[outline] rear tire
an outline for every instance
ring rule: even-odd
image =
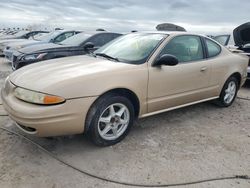
[[[117,94],[109,93],[99,98],[93,105],[88,113],[87,118],[86,124],[89,128],[87,133],[89,137],[94,144],[98,146],[103,146],[101,147],[113,145],[119,142],[125,138],[129,132],[131,127],[133,124],[135,115],[133,103],[127,98]]]
[[[222,107],[228,107],[232,105],[237,95],[239,87],[239,80],[233,76],[229,78],[224,85],[219,98],[217,99],[216,104]]]

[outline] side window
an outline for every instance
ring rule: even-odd
[[[66,39],[74,35],[74,32],[67,32],[65,33],[64,33],[55,38],[54,42],[57,43],[61,42]]]
[[[96,47],[100,47],[104,45],[114,39],[120,35],[109,33],[105,33],[103,34],[99,34],[92,37],[89,41],[90,42],[92,42]]]
[[[66,34],[65,32],[65,37],[66,39],[74,35],[76,33],[74,32],[67,32]]]
[[[206,38],[205,40],[206,42],[208,52],[208,56],[209,58],[219,55],[221,51],[221,47],[217,44],[211,40],[210,40]]]
[[[26,34],[25,38],[27,39],[32,38],[35,34],[35,32],[31,32],[27,34]]]
[[[165,54],[170,54],[176,56],[180,63],[181,62],[186,62],[195,61],[199,60],[204,59],[203,50],[203,49],[200,37],[198,36],[184,35],[186,36],[178,36],[171,40],[164,48],[160,54],[160,56],[164,55]]]
[[[29,33],[27,37],[29,38],[27,39],[34,39],[34,36],[37,35],[38,32],[31,32],[33,33]]]

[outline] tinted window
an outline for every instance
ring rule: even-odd
[[[201,41],[199,36],[178,36],[173,39],[165,46],[160,55],[161,56],[165,54],[170,54],[176,56],[180,63],[181,62],[186,62],[200,60],[204,58],[203,53],[203,49]]]
[[[84,33],[79,33],[81,34],[77,34],[73,36],[68,38],[65,40],[61,42],[61,44],[66,45],[78,46],[84,42],[86,40],[92,36],[92,34]]]
[[[72,32],[67,32],[69,33],[65,33],[65,37],[66,39],[74,35],[76,33]]]
[[[38,37],[37,36],[37,40],[41,41],[45,41],[48,42],[52,39],[53,39],[62,32],[56,31],[53,32],[49,33],[49,34]]]
[[[219,45],[212,41],[208,39],[205,39],[207,47],[208,53],[208,57],[213,57],[217,55],[221,52],[221,49]]]
[[[60,35],[57,37],[56,38],[54,41],[56,43],[62,42],[64,40],[74,35],[74,32],[66,32],[68,33],[64,33]]]
[[[38,32],[32,32],[26,35],[28,36],[25,37],[29,38],[33,38],[36,34],[37,36]]]
[[[104,45],[114,39],[119,36],[118,34],[106,33],[102,33],[104,34],[99,34],[92,37],[89,41],[90,42],[92,42],[96,47],[100,47]]]

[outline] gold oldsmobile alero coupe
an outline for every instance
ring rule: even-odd
[[[94,54],[64,58],[46,61],[25,67],[11,74],[6,80],[1,94],[5,108],[20,129],[29,134],[46,137],[51,136],[87,133],[95,144],[102,146],[112,145],[122,140],[128,133],[135,119],[145,117],[205,101],[214,100],[222,107],[229,107],[233,102],[239,89],[246,80],[248,62],[249,58],[243,55],[235,54],[211,39],[204,36],[179,32],[168,33],[160,32],[149,32],[145,33],[132,33],[118,38],[99,49]]]

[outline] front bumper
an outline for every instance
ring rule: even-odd
[[[81,98],[77,99],[67,100],[63,104],[47,106],[41,105],[36,105],[25,102],[18,99],[12,94],[16,86],[12,84],[9,80],[7,80],[4,87],[1,92],[2,102],[11,119],[12,119],[17,123],[19,128],[26,133],[42,137],[66,135],[79,134],[84,132],[85,122],[86,115],[91,105],[96,99],[96,97]],[[24,129],[28,127],[30,129]]]

